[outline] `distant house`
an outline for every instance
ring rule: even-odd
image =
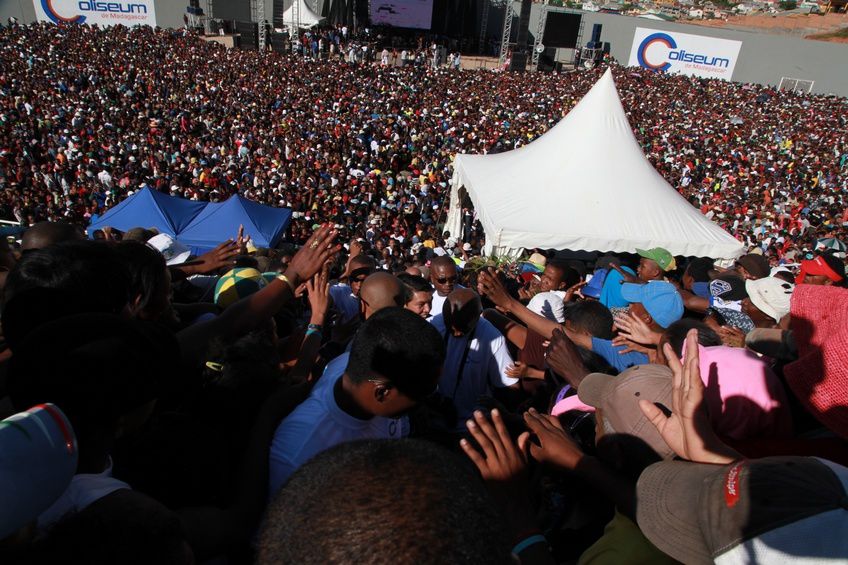
[[[584,2],[582,5],[582,9],[583,11],[592,12],[599,12],[600,8],[594,1],[590,0],[588,2]]]
[[[756,9],[753,4],[747,3],[740,3],[733,7],[732,10],[734,12],[741,15],[748,15],[756,11]]]
[[[642,14],[636,17],[651,20],[660,21],[671,22],[675,21],[675,17],[663,13],[649,12],[651,13]]]
[[[699,8],[694,8],[689,10],[688,14],[689,18],[696,19],[703,19],[705,14],[703,9]]]

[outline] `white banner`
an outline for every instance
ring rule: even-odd
[[[709,78],[731,79],[738,57],[742,42],[654,29],[636,28],[628,65],[641,67],[653,70]]]
[[[37,21],[60,23],[74,23],[107,26],[122,24],[126,26],[145,25],[156,26],[154,0],[33,0]]]

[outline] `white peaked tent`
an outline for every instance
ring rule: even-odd
[[[299,6],[299,28],[312,28],[319,24],[324,18],[314,13],[305,0],[293,0],[292,5],[284,12],[282,20],[283,25],[292,28],[296,23],[294,20],[294,2],[298,2]]]
[[[549,131],[528,145],[515,150],[493,155],[457,155],[454,164],[450,211],[445,230],[459,234],[462,218],[458,204],[460,186],[465,187],[486,233],[487,253],[516,255],[526,248],[547,248],[591,251],[634,252],[636,248],[663,247],[675,255],[732,259],[743,253],[742,244],[704,216],[666,182],[647,160],[633,134],[617,93],[611,71],[607,71],[565,118]]]

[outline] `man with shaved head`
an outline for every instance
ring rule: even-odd
[[[447,296],[442,313],[434,316],[431,322],[445,339],[447,346],[444,368],[438,385],[440,394],[453,402],[457,415],[455,431],[465,430],[465,421],[471,417],[477,405],[479,396],[492,394],[495,389],[518,387],[519,380],[506,376],[506,370],[513,363],[505,339],[491,323],[481,317],[482,307],[480,296],[470,289],[458,288]]]
[[[377,272],[368,276],[357,288],[359,296],[357,302],[360,308],[360,314],[363,320],[367,320],[380,310],[391,307],[399,307],[403,308],[406,303],[409,292],[405,284],[395,276],[385,272]],[[315,387],[318,388],[337,379],[343,372],[348,362],[353,341],[347,343],[347,350],[343,353],[330,361],[325,368],[324,372]]]
[[[395,306],[404,307],[407,297],[407,288],[397,277],[385,272],[376,272],[367,277],[361,286],[359,295],[360,301],[360,310],[365,321],[372,315],[383,308]]]

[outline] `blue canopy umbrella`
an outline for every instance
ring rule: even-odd
[[[271,248],[275,247],[291,220],[291,210],[287,208],[275,208],[251,201],[239,195],[235,195],[222,203],[211,203],[183,230],[177,234],[179,241],[191,248],[193,253],[197,255],[212,249],[225,240],[236,236],[240,225],[244,226],[244,235],[249,235],[256,246]]]
[[[161,233],[165,233],[174,236],[187,227],[192,220],[202,211],[207,204],[167,195],[146,187],[130,196],[109,210],[90,224],[88,231],[89,237],[93,237],[95,230],[111,227],[124,231],[138,227],[149,228],[154,227]]]

